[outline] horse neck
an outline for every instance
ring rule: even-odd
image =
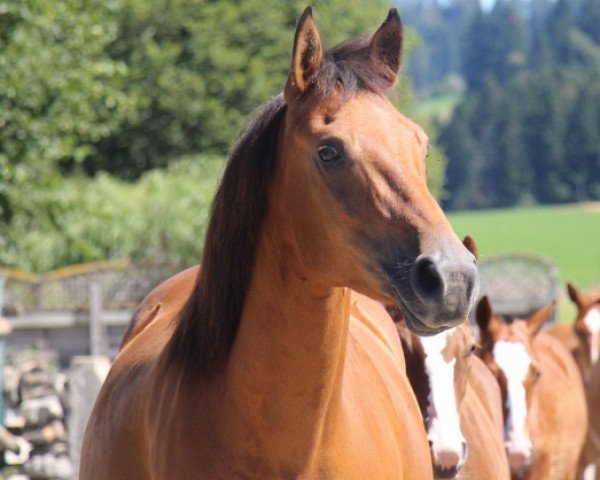
[[[321,287],[307,279],[290,266],[289,252],[277,238],[267,232],[259,242],[252,277],[244,306],[239,329],[229,359],[226,376],[227,419],[236,438],[243,438],[250,434],[257,448],[256,455],[271,459],[276,464],[278,459],[296,459],[299,465],[310,465],[312,456],[319,447],[326,416],[335,414],[340,399],[344,359],[349,320],[350,290],[341,288],[334,289]]]

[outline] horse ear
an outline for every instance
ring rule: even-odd
[[[474,240],[470,235],[467,235],[463,240],[463,244],[474,256],[477,261],[479,260],[478,250]]]
[[[567,282],[567,289],[569,297],[576,305],[580,310],[583,306],[583,302],[579,291],[571,282]]]
[[[481,331],[487,331],[490,321],[493,316],[493,311],[487,295],[481,298],[477,305],[476,310],[476,321]]]
[[[310,86],[311,77],[317,72],[321,65],[323,54],[321,39],[312,15],[312,9],[309,5],[304,11],[298,23],[295,35],[291,67],[284,95],[287,101],[291,98],[293,93],[304,93]]]
[[[381,67],[381,75],[390,87],[394,84],[398,76],[402,62],[403,44],[403,25],[397,9],[393,8],[389,11],[388,17],[372,37],[369,48],[369,53],[372,59],[376,61]]]
[[[552,316],[554,312],[556,307],[556,303],[552,301],[552,303],[538,310],[534,313],[527,319],[528,332],[531,339],[539,332],[542,327]]]

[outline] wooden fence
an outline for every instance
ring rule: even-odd
[[[77,265],[50,272],[44,275],[37,275],[0,267],[0,306],[3,316],[7,318],[14,329],[7,339],[6,351],[10,355],[15,352],[30,348],[45,348],[57,351],[61,364],[66,366],[73,355],[107,355],[112,358],[117,350],[135,307],[148,292],[179,269],[169,265],[141,265],[123,261],[114,261]]]

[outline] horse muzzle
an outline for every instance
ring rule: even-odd
[[[435,480],[447,479],[451,479],[455,478],[459,471],[465,463],[467,455],[467,447],[465,442],[462,441],[460,450],[452,449],[435,449],[430,441],[430,444]]]
[[[466,250],[460,254],[448,255],[441,251],[419,255],[412,264],[408,275],[400,276],[395,287],[398,301],[402,308],[408,327],[415,333],[419,335],[432,335],[457,325],[466,319],[479,290],[479,275],[473,255]],[[393,283],[395,277],[390,276]]]
[[[510,443],[506,444],[507,455],[511,471],[518,473],[523,472],[532,464],[533,456],[532,446],[530,442],[524,441],[517,445]]]

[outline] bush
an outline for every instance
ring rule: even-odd
[[[93,180],[81,177],[65,179],[45,188],[24,191],[20,201],[22,206],[2,236],[0,263],[20,269],[43,272],[65,265],[99,260],[128,258],[136,262],[160,263],[165,262],[183,267],[199,263],[210,204],[224,164],[219,157],[192,156],[173,162],[166,170],[153,170],[145,173],[137,183],[127,183],[105,173],[98,174]]]

